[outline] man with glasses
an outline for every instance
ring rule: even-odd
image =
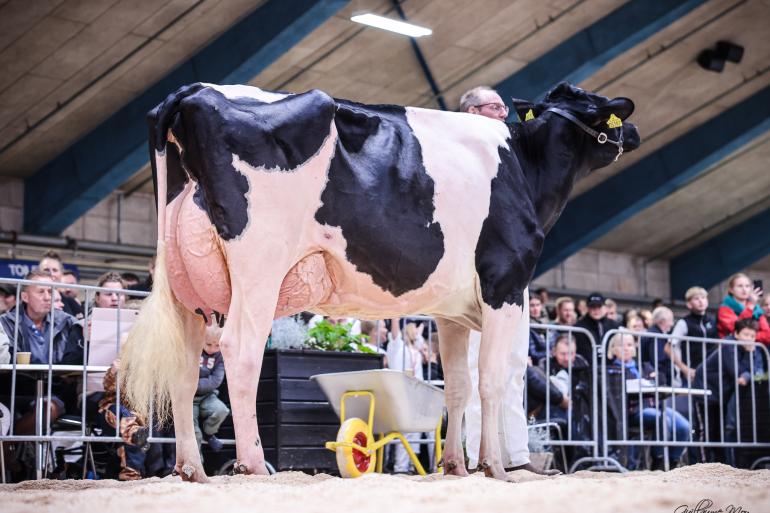
[[[526,421],[521,422],[517,419],[526,419],[523,407],[523,400],[524,387],[513,385],[510,378],[505,394],[501,413],[503,426],[500,430],[501,446],[504,467],[508,470],[525,470],[544,475],[554,475],[560,472],[554,469],[544,470],[535,467],[530,463],[528,445],[528,435]],[[465,421],[467,429],[466,449],[471,467],[478,461],[478,451],[480,442],[481,414],[480,398],[477,392],[478,378],[477,368],[480,339],[480,332],[472,331],[470,336],[469,355],[469,365],[472,370],[471,378],[474,391],[465,412]],[[468,91],[461,96],[459,111],[480,115],[503,122],[506,120],[509,110],[497,92],[488,86],[479,86]],[[510,369],[512,376],[517,373]],[[524,375],[525,368],[519,375]]]
[[[509,110],[497,92],[493,89],[487,86],[481,86],[471,89],[463,94],[460,100],[460,111],[483,116],[505,122],[508,115]]]

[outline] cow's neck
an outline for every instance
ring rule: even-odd
[[[570,195],[577,177],[581,176],[589,169],[584,154],[586,138],[565,120],[554,115],[547,115],[542,118],[523,124],[513,125],[512,132],[515,148],[530,188],[530,193],[543,231],[547,234],[558,219]]]

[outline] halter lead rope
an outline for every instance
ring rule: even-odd
[[[569,120],[591,136],[594,137],[599,144],[604,144],[608,142],[614,145],[619,149],[614,161],[617,161],[623,153],[623,137],[622,126],[619,132],[618,141],[610,140],[605,132],[599,132],[586,125],[570,112],[556,107],[547,108],[545,112],[551,111]]]

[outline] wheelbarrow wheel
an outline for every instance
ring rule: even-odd
[[[376,465],[376,453],[366,454],[351,447],[343,447],[336,448],[336,457],[337,463],[341,476],[345,478],[358,477],[364,474],[373,472]],[[359,418],[349,418],[340,426],[336,442],[353,443],[363,447],[368,447],[374,444],[374,440],[369,428],[368,424]]]

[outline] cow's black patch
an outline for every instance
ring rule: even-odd
[[[296,168],[316,154],[328,135],[334,111],[334,101],[324,93],[315,90],[271,103],[264,103],[247,97],[229,98],[212,88],[189,86],[172,95],[151,114],[156,120],[155,147],[165,140],[165,133],[169,127],[182,148],[181,161],[185,169],[199,185],[195,200],[207,213],[218,233],[225,241],[241,235],[248,221],[247,199],[248,181],[233,165],[233,154],[255,168],[277,169],[285,172]]]
[[[475,262],[480,281],[482,298],[485,303],[496,309],[502,307],[504,303],[523,306],[523,292],[530,282],[543,245],[544,236],[533,204],[530,196],[529,187],[518,161],[508,148],[499,148],[500,163],[496,177],[492,180],[489,213],[483,224],[477,245]]]
[[[169,204],[175,197],[181,193],[189,178],[183,168],[178,150],[176,146],[172,144],[168,144],[166,148],[167,184],[167,196],[166,200]]]
[[[434,208],[434,182],[424,169],[421,147],[407,122],[405,108],[395,106],[369,106],[337,100],[337,110],[334,121],[338,132],[338,139],[328,175],[328,181],[321,197],[323,204],[314,217],[319,223],[340,227],[347,244],[346,257],[358,270],[371,276],[375,284],[396,296],[421,287],[435,269],[444,253],[443,234],[439,223],[433,222]]]

